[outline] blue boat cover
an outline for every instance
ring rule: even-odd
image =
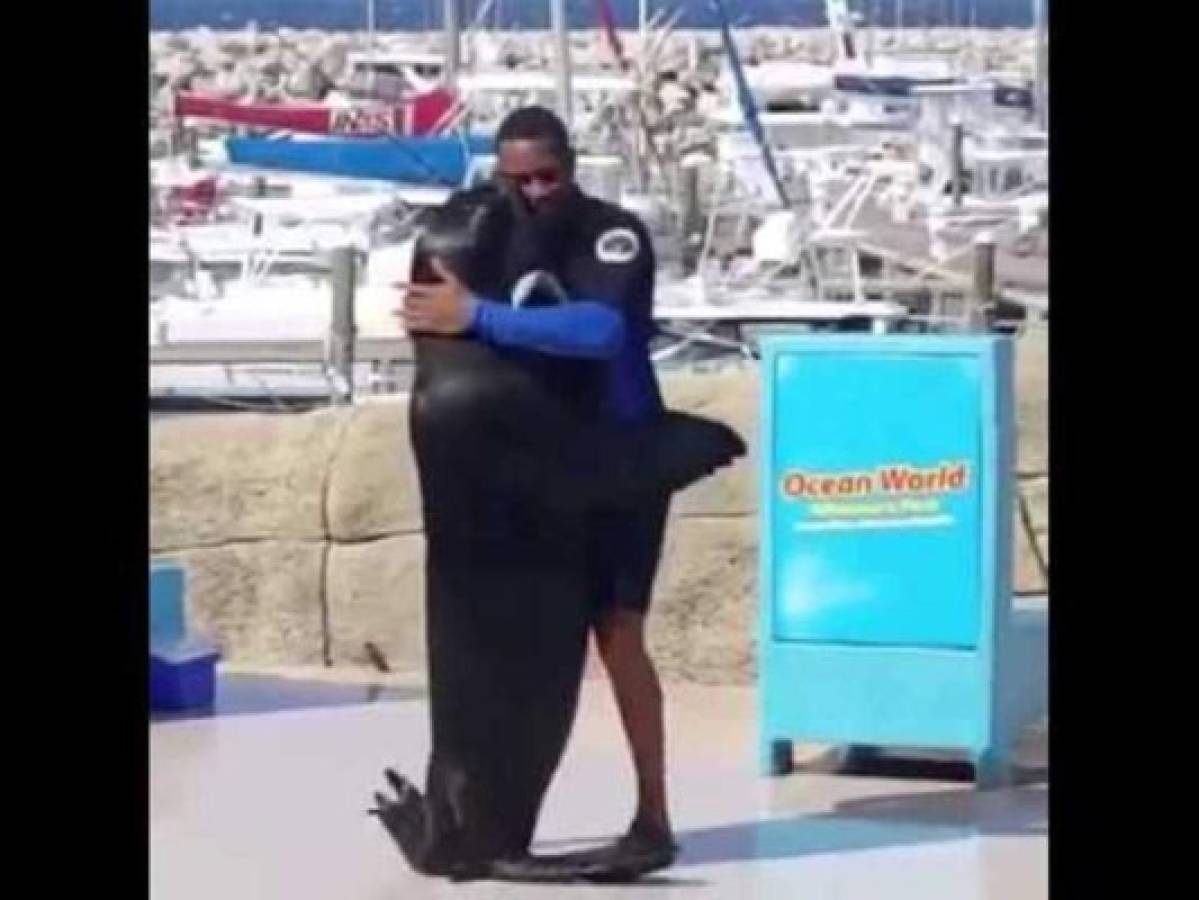
[[[446,186],[462,185],[472,157],[494,153],[494,140],[489,136],[470,135],[463,137],[432,137],[334,138],[315,140],[302,140],[259,138],[229,138],[226,142],[227,156],[232,163],[271,169],[346,177]]]

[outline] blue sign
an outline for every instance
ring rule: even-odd
[[[788,335],[763,340],[759,676],[760,764],[765,772],[786,772],[794,739],[851,746],[962,749],[973,759],[980,784],[1002,780],[1018,730],[1036,711],[1044,689],[1045,633],[1044,625],[1013,620],[1010,591],[1012,499],[1012,357],[1010,340],[987,336],[860,336]]]
[[[773,358],[774,428],[771,447],[776,495],[771,517],[776,639],[972,648],[978,640],[979,604],[961,601],[979,595],[980,457],[979,361],[977,357],[948,355],[917,358],[908,355],[783,353]]]

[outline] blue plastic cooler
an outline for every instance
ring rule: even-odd
[[[186,572],[178,563],[163,560],[152,562],[150,569],[150,708],[152,712],[204,708],[212,705],[215,698],[215,666],[220,653],[212,642],[197,635],[188,635],[186,628]]]

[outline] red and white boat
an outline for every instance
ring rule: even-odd
[[[204,119],[238,125],[278,129],[310,134],[369,137],[390,135],[409,136],[435,135],[445,130],[456,118],[458,100],[451,91],[435,88],[396,103],[356,102],[340,105],[301,101],[270,102],[245,100],[214,95],[180,91],[174,95],[173,114],[178,118]]]

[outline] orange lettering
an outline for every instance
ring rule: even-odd
[[[892,467],[880,470],[880,481],[884,491],[894,492],[903,490],[909,474],[907,469],[899,467]]]
[[[803,493],[804,487],[804,482],[803,477],[799,473],[791,472],[784,477],[783,486],[783,491],[786,496],[794,498],[800,497]]]
[[[950,490],[960,490],[966,488],[967,476],[967,466],[963,463],[959,463],[947,472],[946,479],[947,485]]]

